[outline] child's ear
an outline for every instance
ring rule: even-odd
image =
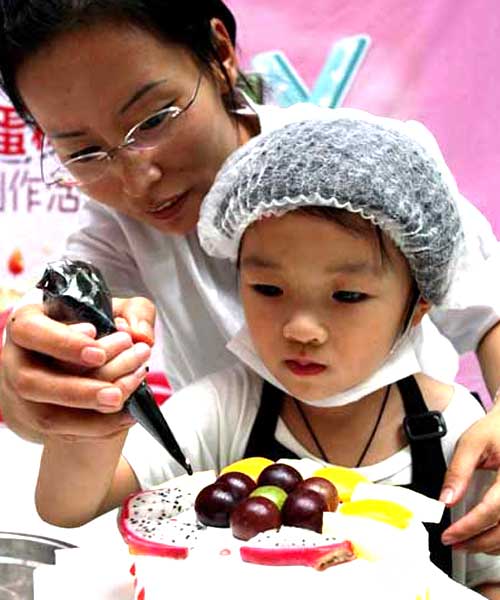
[[[220,61],[224,67],[228,75],[232,88],[236,85],[238,74],[238,61],[236,55],[235,49],[225,26],[221,20],[214,17],[211,21],[212,32],[214,41]],[[228,88],[228,83],[218,64],[214,64],[213,69],[222,94],[226,94],[231,91]]]
[[[428,313],[432,306],[430,302],[421,297],[420,297],[417,303],[412,319],[411,325],[414,327],[418,325],[421,321],[424,315]]]

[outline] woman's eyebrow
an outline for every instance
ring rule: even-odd
[[[47,132],[46,136],[53,140],[58,139],[65,139],[79,137],[85,135],[86,131],[70,131],[66,132]]]
[[[130,99],[126,101],[124,105],[119,110],[119,114],[121,115],[129,109],[132,105],[157,86],[167,81],[165,78],[160,80],[154,81],[147,83],[134,93]],[[83,136],[87,133],[82,130],[74,130],[76,131],[60,132],[48,132],[47,136],[52,139],[69,139]]]
[[[140,99],[146,94],[150,91],[155,88],[159,85],[166,82],[166,79],[160,79],[162,80],[153,81],[146,84],[140,88],[134,93],[130,99],[126,101],[124,105],[120,108],[119,113],[121,115],[127,111],[132,105]]]

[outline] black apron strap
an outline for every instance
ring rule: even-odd
[[[413,490],[435,499],[439,498],[447,467],[442,448],[440,438],[446,434],[446,425],[440,412],[428,410],[415,377],[410,376],[397,382],[402,398],[406,414],[403,424],[404,430],[410,446],[412,465],[412,483],[408,487]],[[450,546],[444,546],[441,541],[441,534],[450,524],[450,510],[446,508],[440,523],[434,524],[425,524],[429,534],[430,557],[433,563],[450,576],[452,572],[452,550]]]
[[[275,437],[275,432],[279,415],[281,411],[284,393],[274,386],[264,380],[261,396],[259,409],[248,440],[246,449],[244,454],[244,458],[259,456],[268,458],[275,461],[281,458],[299,458],[297,455],[277,441]]]
[[[447,431],[440,412],[428,410],[415,378],[411,376],[397,382],[402,397],[405,410],[404,429],[410,445],[412,462],[412,483],[407,487],[435,499],[439,497],[446,470],[446,464],[441,445],[440,439]],[[247,444],[244,457],[263,456],[275,461],[281,458],[301,458],[275,439],[275,432],[283,401],[283,392],[264,380],[261,396],[260,405]],[[452,572],[451,547],[444,546],[440,541],[441,533],[450,525],[450,510],[446,509],[440,524],[425,524],[429,534],[429,543],[431,559],[435,564],[450,576]]]

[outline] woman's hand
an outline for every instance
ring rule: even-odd
[[[497,477],[492,486],[488,489],[478,505],[449,527],[442,535],[443,543],[472,552],[485,552],[491,554],[500,554],[500,405],[493,407],[489,413],[470,427],[460,438],[446,475],[440,500],[452,506],[462,499],[476,469],[487,469],[497,471]]]
[[[40,305],[30,305],[19,308],[10,318],[7,327],[7,339],[1,355],[0,372],[0,409],[7,424],[20,435],[40,442],[47,433],[83,437],[104,437],[130,426],[130,416],[120,413],[124,402],[145,377],[144,362],[148,359],[154,336],[153,330],[155,311],[150,301],[144,298],[116,299],[113,305],[119,331],[95,341],[95,328],[89,324],[67,325],[48,319]]]

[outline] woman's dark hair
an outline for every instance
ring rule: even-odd
[[[211,18],[219,18],[225,26],[234,46],[236,45],[236,22],[231,12],[221,0],[0,0],[1,11],[0,18],[0,85],[20,115],[26,122],[35,124],[32,116],[24,103],[16,83],[17,70],[25,60],[60,34],[104,21],[123,21],[137,27],[141,27],[171,42],[177,43],[189,49],[200,64],[208,70],[216,65],[224,75],[230,91],[224,99],[227,109],[238,107],[238,101],[218,52],[217,44],[210,23]]]

